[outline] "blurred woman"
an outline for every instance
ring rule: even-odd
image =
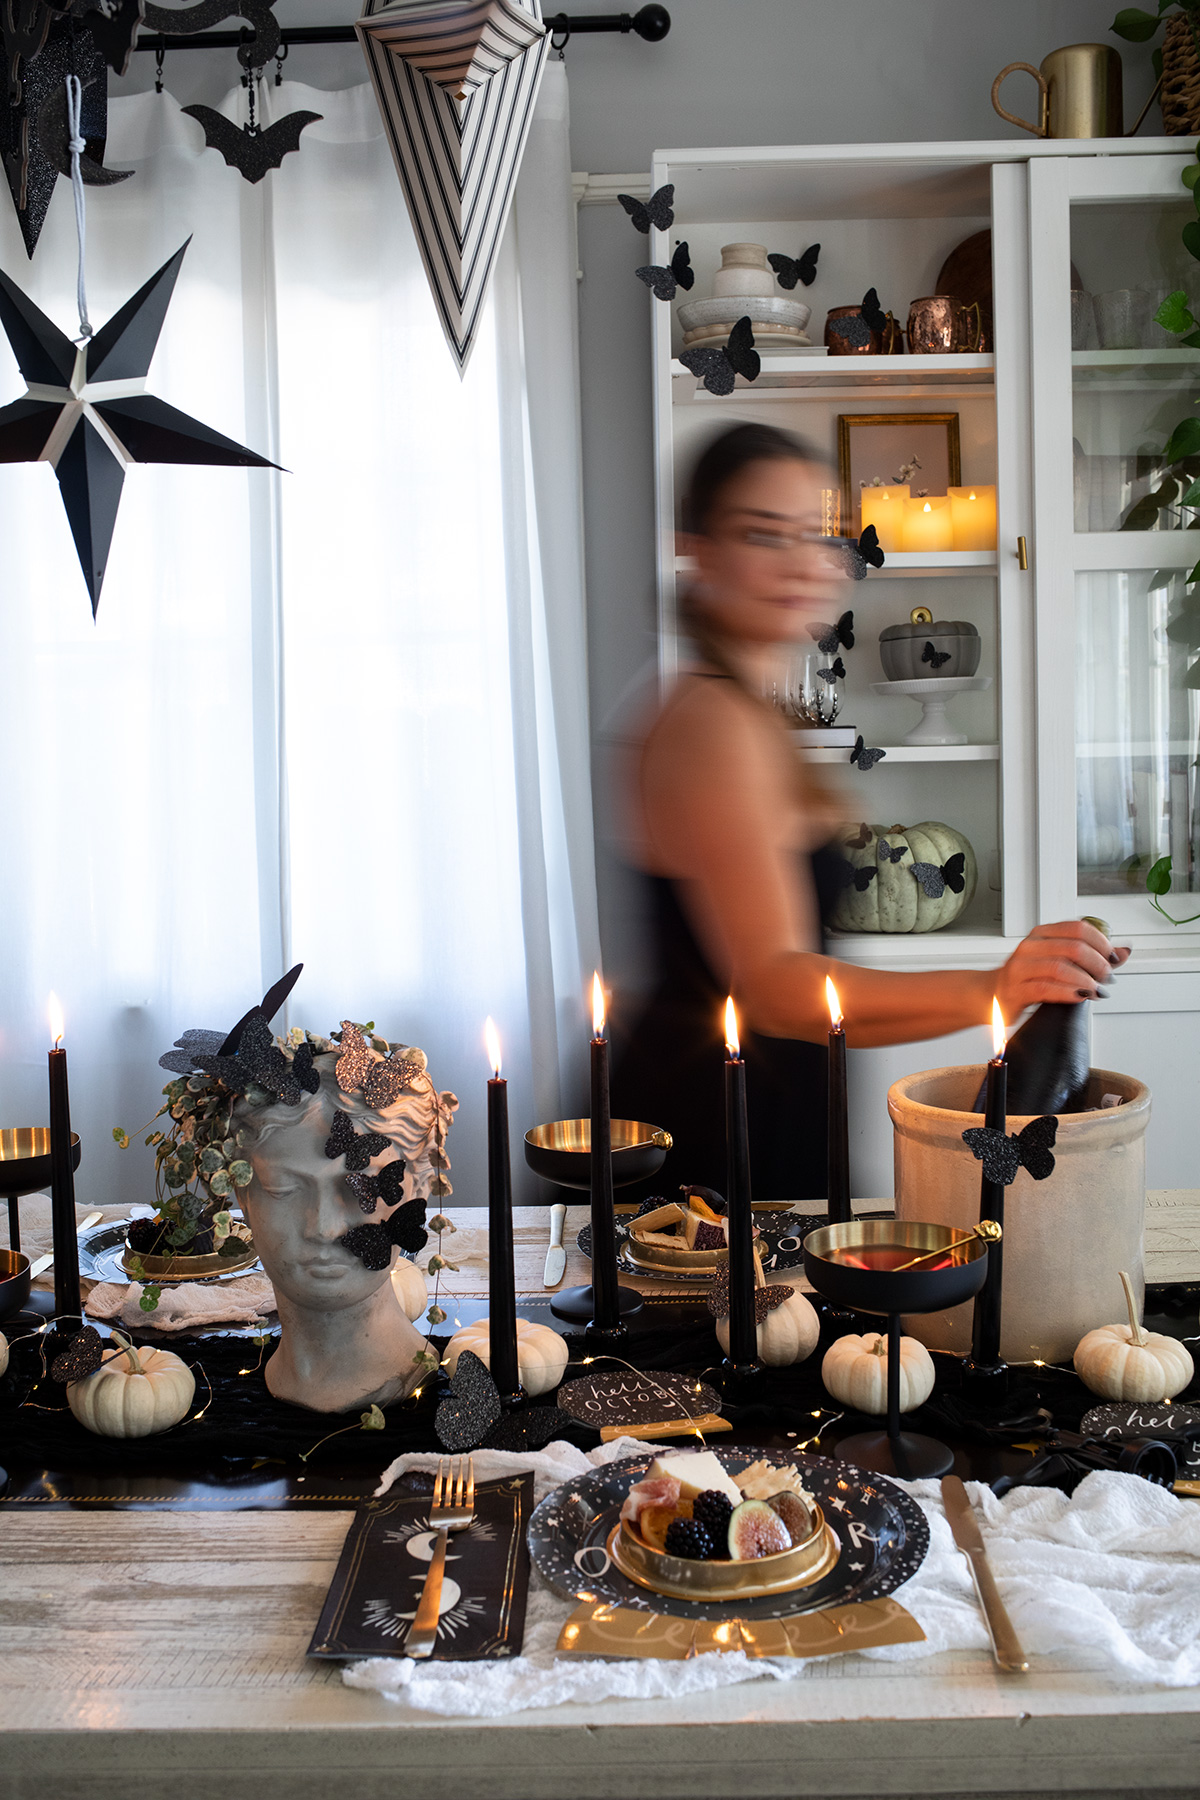
[[[794,750],[776,709],[760,697],[782,646],[809,639],[809,624],[837,615],[836,572],[820,527],[820,499],[829,471],[799,439],[767,425],[741,425],[719,436],[699,458],[684,507],[685,549],[697,572],[683,603],[681,623],[695,650],[630,751],[625,770],[627,855],[649,880],[656,985],[642,1014],[619,1047],[613,1086],[613,1115],[648,1120],[670,1129],[676,1146],[655,1185],[660,1193],[679,1181],[725,1185],[721,1010],[727,993],[736,996],[746,1061],[754,1195],[761,1200],[825,1196],[826,976],[832,975],[845,1012],[848,1045],[877,1046],[938,1037],[987,1022],[994,993],[1010,1025],[1037,1002],[1089,1000],[1127,955],[1083,920],[1038,926],[997,970],[950,969],[918,974],[879,972],[825,955],[820,922],[837,891],[838,857],[825,848],[846,812]]]

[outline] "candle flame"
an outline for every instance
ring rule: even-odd
[[[740,1054],[740,1043],[737,1016],[732,996],[728,996],[726,1004],[724,1019],[725,1038],[727,1051],[732,1058],[738,1058]]]
[[[600,1038],[604,1036],[606,1019],[605,997],[598,973],[594,971],[592,990],[592,1005],[593,1033],[596,1038]]]
[[[969,494],[969,500],[973,501],[977,499],[976,493],[972,490]]]
[[[825,983],[827,1001],[832,1029],[839,1030],[843,1024],[843,1015],[838,994],[835,985],[828,976]]]
[[[485,1023],[484,1034],[489,1062],[498,1080],[501,1073],[501,1054],[499,1037],[493,1021],[489,1014]]]
[[[994,997],[992,1012],[993,1056],[998,1058],[1003,1056],[1006,1046],[1006,1025],[1000,1007],[998,998]]]
[[[51,1034],[54,1047],[58,1048],[64,1033],[64,1019],[61,1005],[56,995],[52,992],[49,998],[49,1004],[48,1008]]]
[[[926,501],[923,508],[923,513],[931,513],[931,505],[929,501]]]

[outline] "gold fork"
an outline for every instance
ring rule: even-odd
[[[429,1657],[433,1652],[437,1638],[448,1535],[466,1529],[474,1522],[474,1483],[473,1458],[441,1459],[436,1475],[429,1524],[438,1534],[415,1616],[405,1641],[405,1653],[412,1658]]]

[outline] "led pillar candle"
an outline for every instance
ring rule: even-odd
[[[910,494],[909,484],[886,486],[865,486],[860,490],[861,502],[861,531],[871,525],[875,526],[880,548],[887,552],[899,552],[903,547],[902,541],[905,510]]]
[[[951,510],[949,496],[928,496],[908,499],[904,504],[902,539],[900,549],[906,553],[932,553],[950,551],[953,547]]]
[[[952,548],[956,551],[995,551],[997,544],[997,505],[995,484],[948,488],[952,527]]]

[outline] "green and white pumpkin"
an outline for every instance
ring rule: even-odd
[[[946,927],[959,917],[973,897],[977,882],[977,861],[971,845],[963,835],[941,822],[924,822],[914,826],[848,825],[836,835],[833,846],[855,872],[868,869],[874,872],[862,892],[850,880],[837,899],[830,918],[832,927],[847,932],[928,932]],[[940,868],[959,852],[964,855],[964,886],[960,894],[947,885],[937,899],[927,894],[912,869],[917,862]]]
[[[924,617],[886,627],[879,635],[880,662],[888,680],[904,680],[974,676],[978,668],[982,646],[978,629],[967,621],[934,621],[926,608],[916,608],[913,613]],[[921,660],[927,643],[932,643],[934,651],[948,659],[936,666]]]

